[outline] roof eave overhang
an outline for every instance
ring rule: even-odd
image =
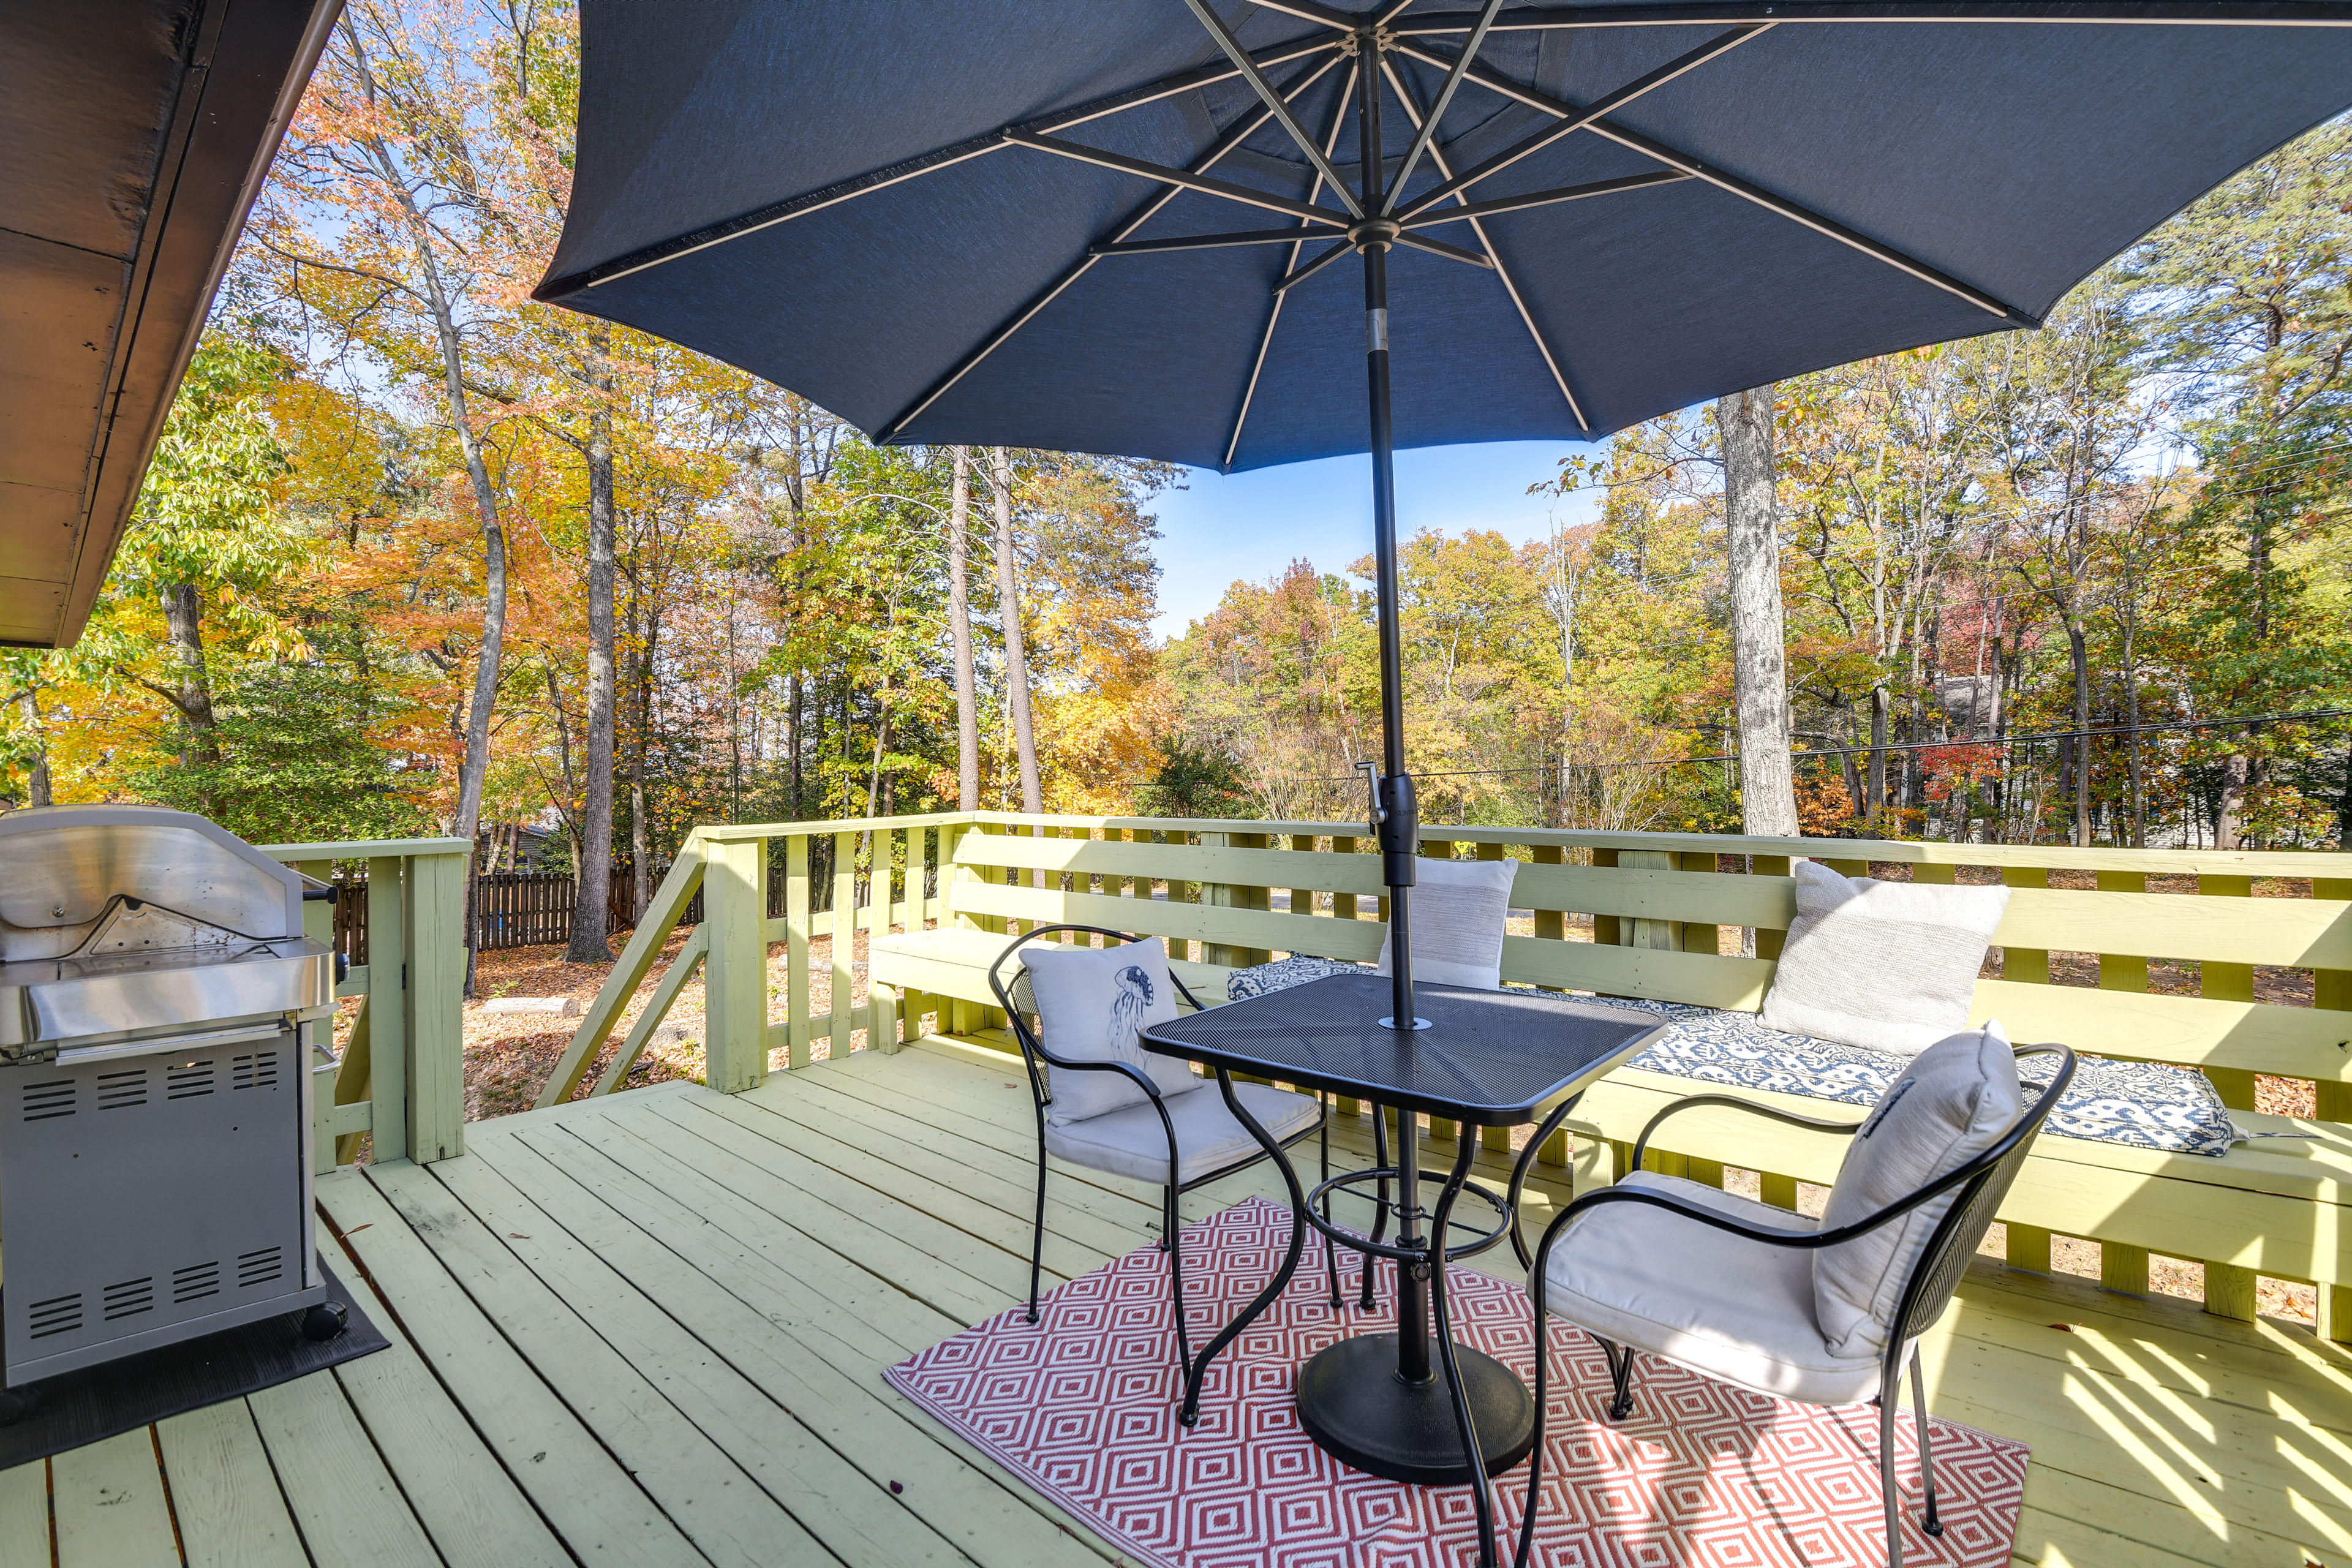
[[[0,323],[0,647],[63,647],[80,636],[123,533],[164,418],[256,197],[342,0],[152,0],[93,8],[71,1],[24,0],[0,13],[0,49],[12,68],[10,167],[0,187],[0,298],[17,304]]]

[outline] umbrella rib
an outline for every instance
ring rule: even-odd
[[[1320,23],[1344,32],[1354,32],[1360,25],[1360,18],[1317,3],[1313,0],[1257,0],[1257,8],[1273,11]]]
[[[1352,241],[1342,240],[1320,254],[1313,260],[1290,271],[1274,285],[1274,291],[1278,298],[1292,287],[1306,280],[1353,250]]]
[[[1339,227],[1344,215],[1304,202],[1179,169],[1009,127],[1003,133],[1008,142],[1144,178]]]
[[[1394,182],[1381,207],[1381,216],[1392,216],[1408,181],[1433,137],[1504,0],[1488,0],[1446,77],[1429,113],[1422,120]]]
[[[1286,296],[1279,282],[1271,295],[1270,307],[1256,354],[1234,423],[1220,471],[1229,472],[1266,361]],[[1325,142],[1326,157],[1331,155],[1346,120],[1348,107],[1356,91],[1360,65],[1351,60],[1340,90],[1336,99]],[[1295,269],[1304,247],[1304,238],[1295,238],[1286,265]],[[1320,195],[1322,177],[1318,174],[1309,192],[1310,201]]]
[[[549,280],[533,291],[533,299],[548,300],[595,287],[947,167],[1010,146],[999,131],[985,135],[954,143],[634,251],[574,274]],[[1027,122],[1024,129],[1039,132],[1061,131],[1234,77],[1239,70],[1228,62],[1192,69]],[[1250,57],[1258,66],[1271,68],[1328,51],[1335,56],[1321,69],[1325,71],[1339,58],[1337,43],[1320,37],[1266,47]]]
[[[1407,207],[1400,216],[1407,222],[1444,199],[1476,184],[1580,129],[1590,127],[1608,114],[1770,29],[1771,23],[1733,27],[1612,91],[1589,106],[1527,137],[1438,185]],[[1465,52],[1456,55],[1452,70],[1457,74],[1476,68]]]
[[[1582,127],[1856,250],[1995,316],[2024,328],[2039,327],[2039,318],[1967,284],[1890,246],[1873,240],[1794,201],[1768,191],[1657,141],[1605,120],[1592,120]],[[1475,64],[1470,75],[1496,92],[1559,119],[1584,119],[1583,110]],[[1451,65],[1449,58],[1401,41],[1397,51],[1441,68]]]
[[[2345,27],[2352,25],[2352,5],[2283,3],[2271,0],[2062,0],[2050,4],[1993,7],[1940,0],[1777,0],[1771,4],[1720,4],[1603,7],[1526,8],[1505,13],[1495,24],[1496,30],[1526,31],[1762,22],[1801,24],[1938,23],[1996,25],[2103,25]],[[1400,36],[1443,36],[1471,31],[1475,12],[1431,14],[1393,26]]]
[[[1361,219],[1365,215],[1360,204],[1338,174],[1316,140],[1307,134],[1280,94],[1272,87],[1238,38],[1205,0],[1184,0],[1186,4],[1299,148],[1330,184],[1351,217]]]
[[[1395,237],[1396,244],[1484,268],[1492,268],[1496,265],[1491,255],[1482,254],[1412,233],[1400,233]]]
[[[1300,230],[1296,226],[1287,228],[1173,237],[1136,241],[1101,242],[1089,247],[1090,253],[1098,256],[1152,253],[1297,242]]]
[[[877,442],[887,442],[911,423],[1083,276],[1099,258],[1089,250],[960,363],[919,401],[876,433]],[[1209,169],[1262,128],[1272,115],[1265,110],[1240,120],[1195,161],[1196,169]],[[1173,185],[1155,195],[1113,232],[1114,242],[1133,234],[1189,186]],[[1289,89],[1291,96],[1302,94],[1331,70],[1342,58],[1336,50]]]
[[[1670,169],[1613,178],[1578,185],[1475,203],[1411,220],[1406,227],[1418,229],[1475,218],[1480,218],[1663,184],[1680,183],[1695,177],[1680,170]]]
[[[1491,259],[1496,271],[1530,337],[1551,373],[1568,407],[1582,431],[1590,432],[1592,427],[1571,388],[1560,362],[1538,324],[1513,278],[1477,216],[1468,216],[1474,234]],[[1416,112],[1414,105],[1394,68],[1383,59],[1381,68],[1409,116]],[[1451,177],[1443,150],[1433,146],[1433,154],[1442,176]],[[1458,193],[1455,201],[1465,201]]]

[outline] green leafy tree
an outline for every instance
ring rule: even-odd
[[[153,767],[135,777],[147,799],[204,814],[251,842],[276,843],[416,837],[432,831],[431,813],[388,767],[384,752],[369,738],[390,707],[383,695],[334,668],[316,663],[263,663],[250,667],[215,700],[211,756]]]
[[[277,591],[300,559],[303,539],[279,514],[273,488],[287,469],[286,457],[270,422],[267,401],[283,369],[273,352],[235,331],[219,327],[207,333],[184,375],[144,481],[133,518],[88,632],[60,664],[74,676],[100,689],[129,683],[164,700],[179,720],[179,755],[191,769],[210,770],[221,763],[215,664],[222,644],[242,657],[297,657],[307,651],[299,628],[282,614]]]

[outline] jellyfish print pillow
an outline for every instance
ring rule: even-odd
[[[1164,948],[1148,942],[1102,948],[1036,946],[1023,952],[1046,1053],[1064,1061],[1120,1061],[1138,1068],[1167,1096],[1198,1089],[1204,1082],[1184,1060],[1147,1052],[1136,1039],[1141,1027],[1174,1019],[1179,1013]],[[1116,1071],[1056,1069],[1051,1070],[1048,1120],[1059,1127],[1145,1102],[1147,1094],[1129,1075]]]

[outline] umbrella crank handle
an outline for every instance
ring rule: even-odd
[[[1408,773],[1382,778],[1372,762],[1367,761],[1354,764],[1365,773],[1370,798],[1370,827],[1380,845],[1383,858],[1383,880],[1390,887],[1405,887],[1416,884],[1415,863],[1419,851],[1418,814],[1413,781]]]

